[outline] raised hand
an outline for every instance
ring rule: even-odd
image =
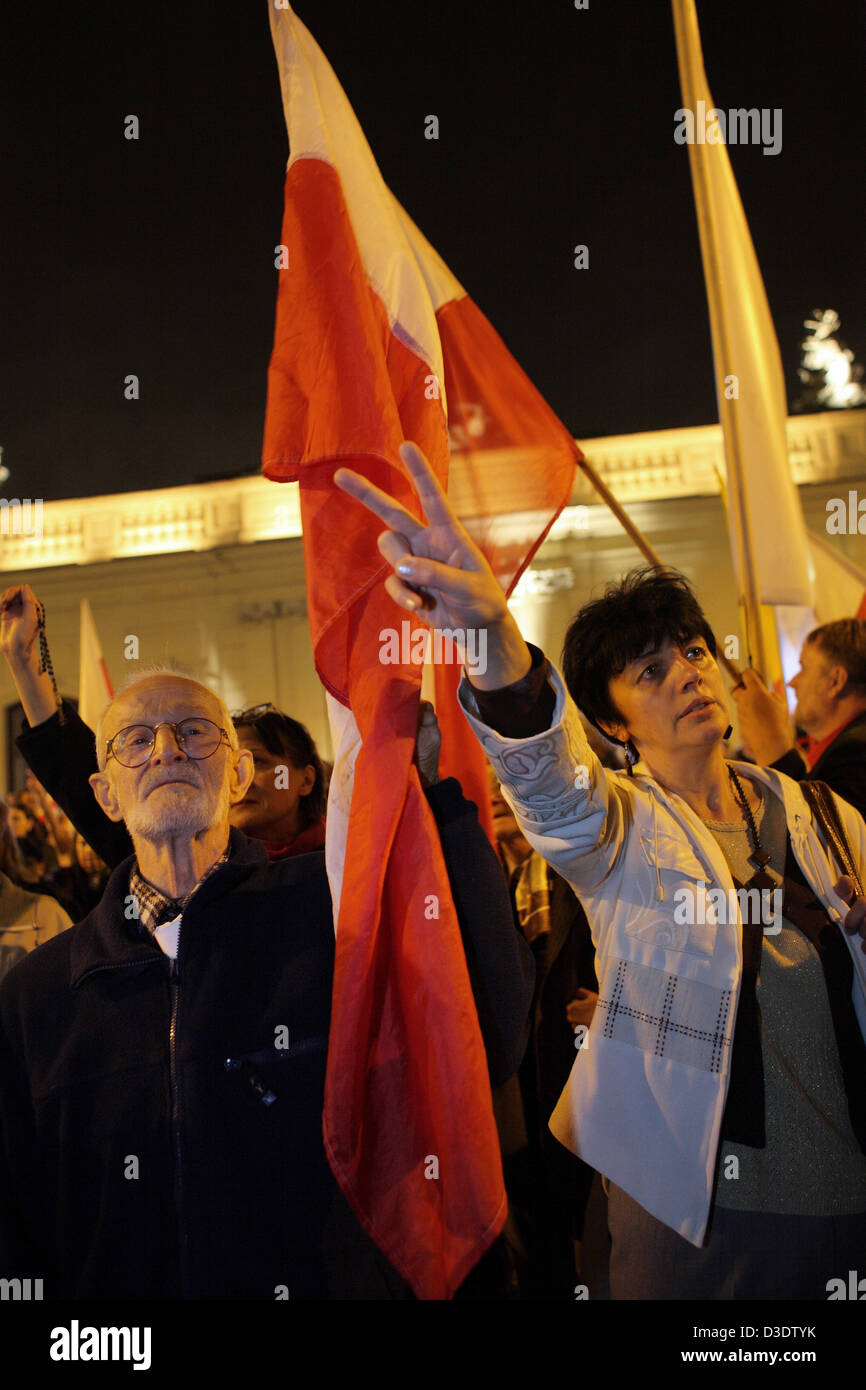
[[[730,692],[737,705],[741,737],[745,746],[760,765],[770,765],[794,746],[794,731],[784,696],[769,690],[757,671],[750,668],[742,672],[741,683]]]
[[[26,664],[35,659],[34,646],[38,628],[38,600],[29,585],[10,586],[0,596],[0,650],[10,663],[15,662]]]
[[[31,727],[41,723],[53,715],[58,708],[51,676],[41,668],[40,651],[36,639],[38,631],[39,602],[33,590],[27,584],[8,587],[0,596],[0,649],[7,662],[26,716]]]
[[[426,525],[416,520],[397,501],[351,470],[341,469],[334,474],[334,483],[380,518],[389,529],[379,536],[378,549],[395,570],[385,581],[386,590],[400,607],[414,612],[432,628],[487,630],[487,673],[472,678],[478,688],[498,688],[524,676],[531,665],[530,654],[507,607],[505,595],[486,560],[458,520],[429,463],[416,445],[406,442],[399,449],[427,519]]]
[[[579,987],[574,998],[568,1004],[566,1010],[566,1016],[569,1023],[574,1027],[581,1026],[588,1027],[592,1020],[598,999],[598,993],[585,988]]]

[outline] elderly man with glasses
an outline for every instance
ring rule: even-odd
[[[214,692],[189,677],[165,671],[138,679],[112,700],[97,729],[98,770],[88,779],[103,814],[130,834],[135,853],[115,868],[99,906],[83,921],[9,971],[0,996],[0,1277],[42,1277],[45,1298],[291,1299],[408,1297],[409,1289],[364,1233],[332,1178],[320,1136],[334,952],[331,905],[322,852],[272,862],[264,845],[230,826],[230,808],[244,799],[253,779],[253,754],[241,746],[225,705]],[[515,932],[498,863],[456,781],[447,780],[428,790],[448,867],[494,1084],[514,1072],[525,1047],[533,970],[525,946]]]

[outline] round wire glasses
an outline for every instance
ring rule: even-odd
[[[123,766],[130,768],[141,766],[150,759],[154,747],[157,729],[168,726],[173,732],[178,748],[191,758],[201,760],[212,756],[223,741],[230,746],[230,741],[225,730],[206,718],[190,717],[179,722],[163,721],[156,726],[137,724],[122,729],[109,740],[106,747],[106,760],[113,756]]]

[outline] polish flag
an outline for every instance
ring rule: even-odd
[[[89,602],[82,598],[80,608],[80,650],[78,712],[83,721],[95,732],[98,718],[114,693],[107,670]]]
[[[375,546],[383,525],[333,485],[337,467],[355,468],[417,515],[419,507],[397,451],[405,438],[415,441],[431,461],[467,528],[484,550],[505,590],[510,590],[570,495],[578,453],[572,440],[450,271],[385,185],[346,96],[322,52],[287,3],[269,8],[290,144],[281,241],[274,253],[279,275],[274,347],[269,372],[262,467],[269,479],[299,482],[307,575],[308,606],[317,670],[331,698],[336,759],[329,803],[327,852],[337,924],[334,994],[323,1125],[328,1161],[361,1222],[421,1298],[449,1298],[502,1228],[507,1208],[485,1056],[437,831],[412,764],[421,678],[418,665],[380,661],[384,633],[399,632],[407,616],[385,593],[383,581],[390,571]],[[452,698],[460,669],[443,665],[435,671],[446,775],[450,758],[469,794],[483,804],[487,796],[475,743]]]

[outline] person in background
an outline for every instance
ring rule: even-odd
[[[323,759],[322,763],[323,779],[322,792],[325,804],[327,804],[330,784],[334,765],[332,761]]]
[[[19,843],[31,837],[35,840],[44,838],[44,828],[38,818],[29,807],[22,803],[21,793],[10,793],[7,798],[8,820],[11,829]]]
[[[20,841],[35,830],[35,818],[26,807],[20,804],[17,795],[13,793],[7,797],[7,813],[9,826],[16,839]]]
[[[58,865],[65,866],[73,862],[74,827],[29,768],[25,775],[25,789],[18,794],[18,798],[32,814],[35,820],[42,828],[57,857]]]
[[[769,691],[757,671],[748,668],[742,675],[743,684],[733,690],[744,745],[758,763],[768,765],[797,781],[822,780],[866,817],[866,621],[852,617],[821,625],[810,632],[801,651],[799,672],[789,683],[798,697],[792,723],[784,696]],[[794,725],[806,731],[805,748],[796,745]]]
[[[9,877],[19,885],[55,898],[74,921],[80,920],[100,899],[107,877],[106,868],[75,829],[70,820],[48,794],[32,772],[27,771],[25,791],[17,794],[19,799],[26,799],[27,812],[32,826],[38,827],[39,841],[35,840],[32,832],[21,841],[27,858],[23,859],[17,843],[15,856],[10,860]],[[34,870],[34,864],[38,865],[39,877]]]
[[[60,902],[75,922],[86,916],[100,901],[108,879],[108,867],[69,822],[72,833],[73,852],[69,863],[60,865],[45,881],[45,889]]]
[[[16,794],[17,803],[32,817],[39,823],[46,827],[46,819],[44,801],[39,785],[31,775],[25,774],[25,787]]]
[[[19,853],[20,875],[16,881],[28,890],[43,891],[44,879],[57,868],[57,856],[46,826],[30,805],[21,804],[24,793],[15,793],[8,798],[8,812],[10,828],[15,836]]]
[[[0,871],[19,887],[24,883],[24,871],[18,841],[12,829],[10,812],[9,797],[0,800]]]
[[[48,895],[27,891],[11,878],[7,870],[20,868],[17,852],[17,844],[10,828],[6,801],[0,797],[0,980],[9,969],[37,946],[57,935],[72,924],[69,916],[63,908]]]
[[[507,1234],[522,1298],[533,1300],[571,1300],[577,1273],[575,1258],[583,1232],[583,1221],[594,1171],[552,1139],[547,1123],[573,1066],[576,1048],[584,1040],[595,1009],[598,985],[594,968],[594,950],[584,910],[566,880],[552,870],[526,840],[489,764],[487,770],[495,833],[503,863],[516,922],[536,957],[536,978],[530,1039],[519,1074],[497,1089],[494,1098],[510,1204]]]
[[[75,848],[76,864],[82,875],[93,900],[93,905],[99,901],[108,873],[108,869],[104,862],[95,852],[78,832],[75,832]]]
[[[246,834],[264,841],[271,859],[278,859],[319,849],[324,845],[325,792],[323,767],[315,743],[305,726],[268,702],[232,714],[240,747],[251,751],[254,764],[253,781],[243,800],[232,808],[231,823]]]

